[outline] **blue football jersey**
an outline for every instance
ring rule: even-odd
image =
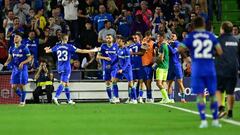
[[[25,46],[27,45],[21,44],[19,47],[11,46],[9,50],[9,54],[12,56],[12,60],[11,64],[12,64],[14,68],[18,68],[21,62],[25,61],[28,57],[29,56],[31,55],[29,50],[28,47]],[[23,69],[27,69],[27,64],[25,64],[23,68]]]
[[[118,57],[118,68],[123,70],[123,72],[126,68],[131,67],[131,63],[130,52],[129,48],[125,47],[121,48],[119,48],[117,53]]]
[[[178,51],[178,47],[179,47],[181,43],[179,41],[175,41],[169,44],[171,45],[168,46],[169,50],[169,54],[170,60],[169,61],[169,65],[177,64],[181,64],[180,57],[180,55]]]
[[[214,50],[216,46],[220,45],[218,41],[215,36],[211,33],[207,31],[203,30],[197,30],[199,31],[194,31],[188,34],[184,40],[183,42],[186,47],[190,50],[190,54],[192,59],[192,76],[215,76],[216,74],[214,60]]]
[[[71,44],[65,44],[60,43],[56,44],[52,49],[52,52],[56,52],[58,61],[58,72],[60,72],[71,71],[71,67],[70,62],[72,54],[76,52],[75,51],[78,49],[76,47]]]
[[[109,64],[111,67],[115,67],[117,64],[117,55],[118,45],[115,43],[112,44],[112,46],[109,46],[105,43],[103,43],[100,48],[99,54],[103,55],[102,56],[111,58],[111,61],[102,60],[102,66],[104,70]]]
[[[142,67],[142,60],[141,56],[137,55],[131,55],[131,64],[133,69],[137,69],[141,67]],[[139,43],[133,43],[135,44],[131,44],[129,47],[130,52],[135,52],[135,53],[140,51],[141,47],[141,44]]]
[[[37,58],[38,54],[38,49],[39,43],[39,39],[35,38],[36,39],[32,40],[28,38],[23,41],[24,43],[28,48],[32,55],[36,56]]]
[[[108,20],[109,21],[112,23],[114,22],[114,20],[111,14],[105,13],[103,14],[99,14],[94,17],[94,23],[98,31],[98,32],[102,29],[104,28],[104,21]]]

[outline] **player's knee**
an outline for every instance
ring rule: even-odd
[[[177,82],[179,85],[183,84],[183,80],[182,79],[178,79]]]
[[[163,88],[163,83],[158,81],[157,80],[156,84],[159,88]]]
[[[197,98],[197,102],[200,103],[205,103],[204,100],[204,95],[198,95]]]
[[[67,83],[66,83],[62,81],[61,81],[60,85],[63,85],[65,88],[67,85]]]
[[[131,89],[133,86],[133,82],[132,81],[128,83],[128,85]]]

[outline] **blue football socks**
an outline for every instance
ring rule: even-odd
[[[57,91],[56,89],[56,93],[55,97],[58,98],[63,90],[64,87],[63,84],[60,84],[58,87]]]

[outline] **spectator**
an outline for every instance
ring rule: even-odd
[[[165,20],[166,20],[165,16],[164,16],[162,11],[160,7],[156,7],[155,9],[154,18],[152,20],[152,25],[155,30],[155,33],[159,32],[157,31],[157,27],[158,28],[160,23]]]
[[[84,69],[97,69],[98,67],[98,63],[96,59],[95,53],[87,53],[89,54],[87,58],[86,56],[82,61],[81,67]],[[86,78],[90,79],[95,77],[96,79],[98,75],[96,71],[87,71],[85,72],[84,73],[84,78]]]
[[[0,58],[0,63],[3,64],[5,63],[8,57],[8,49],[7,42],[4,37],[4,33],[2,32],[0,32],[0,55],[1,53]]]
[[[51,103],[52,99],[52,94],[54,90],[53,81],[53,74],[50,69],[48,64],[47,64],[46,60],[42,60],[38,69],[36,73],[34,78],[36,81],[36,86],[37,86],[34,92],[33,93],[34,101],[35,103],[39,103],[39,96],[43,95],[47,95],[48,104],[49,103]]]
[[[16,33],[22,33],[20,34],[24,35],[24,31],[23,27],[21,27],[19,18],[17,17],[15,17],[13,21],[13,26],[8,29],[7,35],[7,39],[9,39],[9,45],[12,46],[14,45],[13,40]]]
[[[206,23],[208,22],[208,18],[209,19],[207,14],[205,13],[207,12],[202,11],[202,9],[200,5],[201,4],[195,4],[194,8],[194,12],[198,15],[196,16],[200,16],[203,17]]]
[[[6,40],[10,40],[7,38],[7,33],[10,27],[13,27],[14,14],[12,10],[8,10],[7,13],[6,19],[3,20],[3,27],[5,30],[5,37],[8,39]]]
[[[26,19],[26,23],[27,25],[31,24],[31,21],[34,17],[35,19],[35,14],[36,14],[34,9],[32,7],[29,11],[29,14]]]
[[[85,31],[84,29],[80,35],[80,44],[82,45],[81,48],[88,49],[95,48],[93,47],[97,46],[98,43],[97,42],[98,35],[97,34],[93,29],[92,24],[89,20],[87,23],[86,21],[85,27]]]
[[[66,21],[70,29],[71,33],[71,39],[74,40],[78,37],[79,32],[78,29],[79,29],[78,26],[78,20],[77,22],[78,16],[78,8],[79,2],[76,0],[63,0],[62,3],[62,4],[64,8],[64,18]]]
[[[240,41],[240,36],[239,27],[237,25],[233,25],[232,33],[235,38],[239,41]]]
[[[166,18],[166,20],[169,20],[171,18],[172,8],[173,10],[172,6],[169,1],[165,0],[154,0],[153,3],[155,7],[160,7],[162,11]]]
[[[142,1],[141,4],[141,10],[138,10],[136,13],[136,15],[142,15],[142,17],[144,21],[148,27],[148,29],[150,29],[152,25],[151,20],[153,15],[151,10],[149,9],[148,8],[148,3],[146,1]]]
[[[30,25],[26,27],[25,33],[28,34],[30,31],[34,31],[37,37],[43,36],[43,30],[39,28],[37,22],[35,18],[32,18]],[[27,37],[29,35],[25,36]]]
[[[112,28],[111,27],[111,22],[107,20],[104,22],[104,24],[105,28],[101,30],[98,34],[98,42],[100,43],[104,43],[106,40],[106,36],[110,34],[113,36],[114,39],[116,36],[116,31]]]
[[[105,5],[103,6],[107,7],[106,3],[107,5],[107,0],[95,0],[95,4],[98,5]]]
[[[177,19],[177,20],[181,26],[182,25],[184,24],[184,16],[180,11],[180,7],[179,3],[175,3],[173,7],[173,12],[171,16],[171,20],[174,21],[172,20]]]
[[[191,4],[188,3],[187,0],[181,0],[181,8],[182,14],[184,14],[186,18],[188,16],[192,10],[192,8]]]
[[[177,34],[178,39],[181,41],[182,40],[182,36],[181,36],[184,29],[180,26],[179,21],[180,20],[175,18],[172,23],[171,31]]]
[[[106,13],[106,9],[104,5],[99,5],[99,14],[94,17],[94,23],[95,27],[98,32],[102,29],[104,28],[104,22],[107,20],[111,22],[112,24],[114,21],[114,20],[111,14]]]
[[[142,35],[144,35],[144,33],[148,30],[148,26],[147,25],[144,21],[142,15],[137,15],[136,14],[135,19],[132,25],[131,32],[132,33],[136,33],[137,31],[141,32]]]
[[[107,3],[107,9],[109,13],[115,16],[118,15],[119,11],[118,6],[117,8],[116,4],[114,0],[108,0]]]
[[[72,70],[79,70],[80,68],[80,61],[76,59],[74,61],[73,59],[72,66]]]
[[[31,4],[34,9],[38,9],[43,8],[44,4],[43,6],[44,2],[44,0],[31,0],[32,3]]]
[[[49,25],[48,27],[50,28],[50,36],[56,36],[56,32],[57,30],[61,30],[62,32],[62,30],[61,26],[57,25],[55,19],[52,17],[51,17],[48,19]]]
[[[39,40],[36,36],[35,31],[30,31],[28,34],[28,38],[24,40],[24,42],[29,49],[30,52],[33,58],[32,61],[30,68],[31,66],[33,69],[37,69],[39,65],[38,60],[38,52],[39,44]]]
[[[167,39],[169,39],[172,33],[169,27],[168,26],[168,22],[166,21],[161,21],[158,27],[154,27],[152,31],[152,37],[155,39],[157,39],[157,34],[158,32],[165,33]]]
[[[26,23],[26,19],[29,14],[30,7],[26,2],[25,4],[25,0],[19,0],[19,3],[14,6],[13,11],[15,15],[19,17],[20,21],[21,26],[22,25],[25,25]]]
[[[35,16],[39,29],[40,28],[43,30],[47,24],[46,19],[43,15],[44,15],[44,9],[39,9],[37,12],[37,14]]]
[[[53,59],[53,58],[52,54],[46,54],[44,50],[45,47],[53,47],[58,41],[58,40],[57,36],[50,36],[50,30],[47,26],[44,30],[44,36],[40,38],[39,52],[42,52],[40,53],[39,53],[39,57],[45,57],[47,59]]]
[[[140,0],[124,0],[124,4],[127,9],[128,10],[132,11],[134,14],[139,8],[140,10]]]
[[[94,4],[94,0],[85,0],[85,2],[81,4],[79,4],[79,8],[78,12],[79,20],[80,33],[82,33],[82,30],[85,29],[85,22],[90,19],[92,21],[94,20],[94,16],[98,13],[98,9],[96,5]]]
[[[213,20],[213,16],[215,10],[216,16],[217,21],[219,21],[221,20],[222,12],[222,7],[221,0],[207,0],[208,6],[207,4],[208,8],[208,12],[209,18],[212,22]],[[214,3],[215,2],[217,3]]]
[[[61,9],[58,7],[53,9],[52,10],[51,16],[55,19],[55,23],[58,25],[65,25],[65,22],[62,16],[61,15]]]
[[[15,5],[19,3],[19,0],[4,0],[5,4],[5,9],[8,10],[12,10],[13,9]]]
[[[208,7],[207,3],[208,5],[207,1],[209,0],[191,0],[192,7],[194,7],[196,4],[200,6],[201,7],[202,7],[203,12],[208,13]],[[211,1],[212,1],[213,0],[211,0]]]
[[[192,22],[197,16],[198,15],[194,12],[191,12],[190,15],[190,22]]]
[[[92,20],[94,19],[93,17],[97,14],[98,10],[96,6],[94,4],[94,0],[85,0],[85,3],[80,4],[79,7],[79,17]]]
[[[121,14],[115,19],[114,23],[117,24],[118,28],[117,26],[117,33],[123,36],[124,37],[129,37],[131,33],[131,26],[133,22],[133,19],[131,13],[129,12],[125,9],[123,9]]]

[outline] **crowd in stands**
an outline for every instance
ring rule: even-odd
[[[176,33],[180,42],[186,34],[192,30],[191,25],[191,20],[198,16],[202,16],[209,25],[206,26],[211,26],[214,11],[207,9],[214,9],[208,7],[213,5],[213,1],[209,4],[207,0],[125,0],[0,0],[1,15],[0,22],[0,63],[4,63],[8,55],[8,48],[13,45],[13,39],[14,33],[21,32],[24,36],[24,41],[28,46],[35,61],[30,65],[35,70],[39,65],[39,59],[46,59],[53,68],[55,64],[56,57],[44,53],[44,48],[48,46],[52,47],[59,41],[62,34],[65,33],[69,34],[71,38],[71,42],[78,48],[88,49],[98,47],[105,41],[105,37],[107,34],[111,34],[115,37],[121,35],[130,40],[133,33],[140,32],[144,35],[146,31],[151,31],[153,40],[156,40],[156,33],[160,31],[166,33],[168,39],[172,33]],[[96,69],[100,67],[94,56],[97,55],[90,53],[86,55],[74,55],[72,58],[72,68],[75,70],[85,68]],[[240,40],[239,27],[235,25],[233,33]],[[221,10],[217,9],[217,20],[221,20]],[[217,2],[215,7],[219,7],[220,1]],[[211,31],[211,27],[207,28]]]

